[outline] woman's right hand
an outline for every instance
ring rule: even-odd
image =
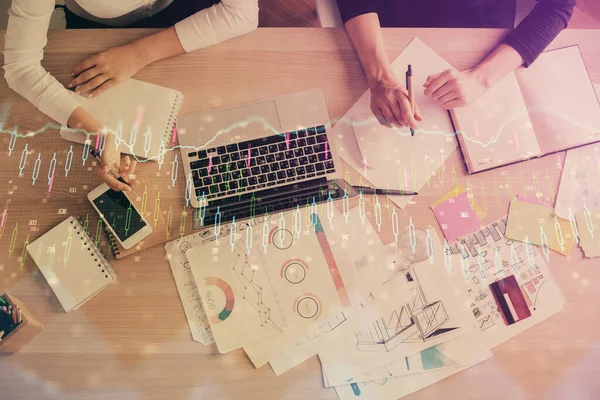
[[[381,125],[390,128],[395,127],[400,128],[407,126],[416,129],[421,120],[420,111],[418,106],[415,102],[415,109],[412,110],[409,98],[408,93],[395,77],[389,77],[374,82],[370,84],[371,96],[371,109],[373,113],[377,118]]]

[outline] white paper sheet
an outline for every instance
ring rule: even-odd
[[[363,373],[353,378],[338,382],[331,381],[323,369],[323,379],[326,387],[346,385],[349,383],[370,382],[394,377],[418,374],[424,372],[475,364],[489,358],[492,354],[489,348],[485,343],[480,331],[474,330],[469,333],[412,354],[392,363],[378,367]]]
[[[364,382],[335,387],[337,393],[340,400],[396,400],[413,393],[455,374],[465,370],[472,366],[455,367],[405,376],[388,378],[378,381]]]
[[[471,311],[476,320],[477,327],[482,331],[486,343],[493,348],[563,309],[565,301],[560,289],[555,282],[543,257],[533,245],[509,240],[505,237],[507,216],[449,246],[447,267],[452,276],[468,295]]]
[[[370,91],[365,92],[360,98],[341,119],[330,132],[330,140],[337,150],[337,154],[351,166],[366,177],[371,183],[380,188],[404,188],[418,191],[430,178],[457,146],[455,135],[447,111],[432,99],[424,95],[421,86],[428,76],[452,67],[419,39],[415,38],[392,63],[393,70],[400,81],[404,82],[404,77],[408,64],[412,64],[416,101],[419,105],[423,119],[413,138],[407,129],[396,130],[383,127],[376,122],[370,110]],[[413,198],[409,196],[390,196],[393,202],[403,209]],[[367,164],[371,161],[387,159],[375,168],[367,168],[363,159],[366,154]],[[359,144],[355,130],[361,140]],[[361,149],[365,152],[363,156]]]
[[[319,357],[326,374],[332,382],[340,382],[358,375],[368,370],[400,360],[406,356],[465,334],[474,329],[474,321],[469,311],[466,293],[460,289],[446,273],[444,262],[444,251],[435,231],[430,230],[430,258],[400,272],[394,282],[375,294],[375,300],[363,310],[357,312],[338,330],[329,335],[327,345],[319,350]]]
[[[211,332],[209,323],[203,308],[198,290],[192,274],[185,253],[189,248],[200,246],[204,243],[211,241],[210,232],[206,230],[170,242],[165,245],[165,249],[180,297],[193,339],[205,345],[214,343],[214,339]]]

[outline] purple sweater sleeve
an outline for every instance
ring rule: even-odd
[[[524,61],[524,66],[529,66],[550,43],[566,26],[571,17],[576,0],[538,0],[536,6],[524,20],[505,38],[505,43],[514,48],[522,57]],[[381,21],[386,20],[386,26],[402,26],[402,22],[395,18],[394,13],[403,11],[404,7],[399,4],[389,7],[391,2],[400,0],[337,0],[343,22],[363,14],[374,12],[384,14],[379,16]],[[431,7],[436,1],[427,2],[428,6],[419,4],[419,0],[414,0],[407,12],[415,12],[419,15],[428,15],[420,8]],[[500,12],[507,11],[503,16],[507,19],[503,26],[512,25],[513,15],[509,12],[510,8],[501,8]],[[478,9],[482,10],[487,7],[480,7],[489,1],[491,7],[495,2],[508,0],[477,0]],[[473,26],[481,26],[480,22],[487,20],[485,15],[474,15]],[[425,26],[435,26],[441,22],[432,17],[431,21],[420,21]],[[448,7],[448,0],[439,0],[440,7]],[[469,20],[459,22],[464,26],[469,26]],[[464,5],[466,1],[458,2]]]
[[[342,19],[344,23],[353,18],[363,14],[372,13],[372,12],[377,13],[380,9],[379,0],[337,0],[338,5]]]
[[[531,12],[509,35],[505,40],[505,43],[511,46],[521,55],[524,60],[524,66],[530,66],[540,54],[567,25],[571,17],[576,0],[538,0],[537,4]]]

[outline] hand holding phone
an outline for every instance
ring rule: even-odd
[[[112,190],[104,183],[88,193],[88,198],[102,219],[117,241],[122,245],[124,249],[129,249],[138,243],[152,233],[152,228],[137,209],[124,192]]]

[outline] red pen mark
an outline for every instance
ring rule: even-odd
[[[513,134],[515,142],[517,148],[519,148],[519,140],[517,131],[515,130],[514,132],[513,130]]]
[[[177,127],[178,126],[174,125],[172,135],[172,144],[175,144],[177,135]]]
[[[6,202],[5,204],[5,208],[3,212],[1,224],[0,222],[0,229],[2,229],[4,225],[7,212],[7,208],[8,206]]]
[[[213,164],[212,160],[212,156],[213,155],[209,156],[208,173],[209,177],[211,174]]]
[[[329,157],[328,141],[327,143],[326,141],[325,146],[325,159],[328,159]]]
[[[101,133],[96,136],[95,150],[98,150],[99,148],[100,139],[102,134],[103,133]]]
[[[290,139],[290,133],[288,132],[286,134],[285,132],[285,137],[286,147],[288,151],[290,149],[289,145]]]
[[[250,166],[251,160],[250,162],[251,158],[251,145],[249,145],[247,151],[248,152],[247,155],[248,156],[247,159],[247,168],[251,167]]]
[[[49,193],[51,192],[54,178],[54,171],[53,174],[50,180],[50,182],[48,192]]]

